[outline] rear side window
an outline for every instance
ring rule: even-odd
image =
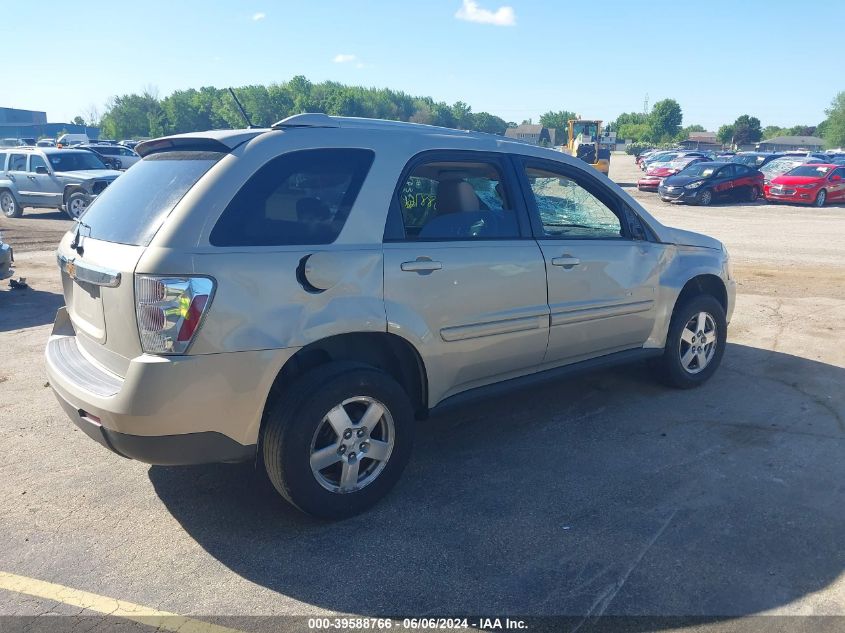
[[[166,218],[180,200],[197,182],[224,154],[211,152],[166,152],[148,156],[119,177],[98,196],[81,217],[81,221],[91,238],[130,245],[147,246]]]
[[[210,235],[210,243],[215,246],[271,246],[328,244],[334,242],[344,225],[374,158],[373,151],[361,149],[319,149],[293,152],[281,155],[262,166],[244,185],[225,209]]]
[[[5,171],[5,166],[7,155],[5,152],[0,152],[0,171]]]

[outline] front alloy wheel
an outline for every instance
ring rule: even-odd
[[[687,299],[675,307],[666,336],[666,344],[662,354],[652,365],[661,381],[670,386],[683,389],[695,387],[707,381],[718,368],[725,350],[727,329],[724,307],[715,297],[709,294],[701,294]]]
[[[681,364],[686,371],[691,374],[697,374],[704,370],[712,360],[715,354],[717,341],[717,331],[715,321],[712,315],[706,312],[699,312],[688,320],[681,333],[678,352]]]
[[[816,207],[824,207],[826,200],[826,190],[822,189],[818,193],[814,203]]]
[[[708,206],[712,203],[713,197],[712,191],[706,188],[699,196],[698,203],[703,206]]]
[[[69,196],[66,203],[66,213],[73,219],[79,218],[86,208],[86,199],[85,195],[77,191]]]

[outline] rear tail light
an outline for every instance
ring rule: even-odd
[[[199,327],[212,299],[215,285],[212,279],[205,277],[182,277],[135,275],[136,312],[140,339],[144,352],[158,354],[182,354],[186,352]]]

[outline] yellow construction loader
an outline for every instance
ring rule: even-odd
[[[569,154],[590,164],[599,171],[607,175],[609,170],[611,147],[607,144],[602,143],[602,120],[579,119],[568,119],[568,138],[567,149]]]

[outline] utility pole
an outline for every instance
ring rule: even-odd
[[[643,113],[644,115],[648,115],[649,96],[647,92],[644,98],[643,109]]]

